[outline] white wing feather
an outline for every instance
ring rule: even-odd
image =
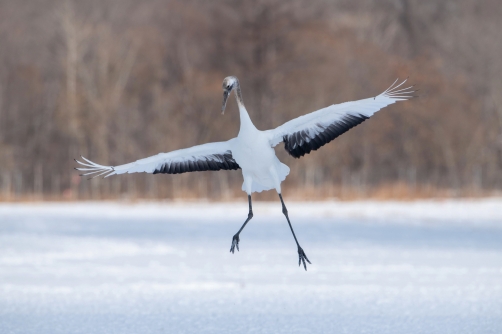
[[[76,160],[82,167],[76,168],[77,170],[86,172],[81,176],[90,175],[94,177],[102,176],[107,177],[118,174],[143,172],[148,173],[153,173],[158,172],[162,168],[167,168],[167,171],[171,165],[189,163],[193,164],[201,161],[207,167],[208,163],[214,166],[214,163],[228,165],[228,159],[224,160],[224,155],[228,158],[228,154],[231,153],[231,143],[233,139],[225,142],[217,142],[194,146],[190,148],[177,150],[167,153],[162,153],[126,164],[117,166],[106,166],[95,163],[83,157],[84,162]],[[204,170],[212,170],[210,167]],[[236,168],[227,168],[230,169],[238,169]]]
[[[299,117],[287,122],[280,126],[274,129],[266,131],[272,148],[283,141],[285,136],[304,131],[307,135],[306,140],[312,139],[325,129],[328,126],[339,122],[343,122],[344,117],[349,116],[359,117],[363,116],[368,118],[384,107],[399,101],[407,100],[412,97],[413,91],[412,86],[405,88],[398,89],[407,81],[407,79],[395,86],[397,79],[386,91],[375,97],[354,101],[333,105]]]

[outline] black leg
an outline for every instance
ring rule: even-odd
[[[249,209],[248,217],[242,226],[239,230],[233,237],[232,244],[230,250],[233,254],[236,247],[239,252],[239,235],[246,225],[253,217],[252,206],[251,195],[248,195]]]
[[[299,260],[299,266],[300,266],[302,262],[306,271],[307,269],[305,261],[307,261],[310,265],[311,263],[308,259],[305,253],[299,244],[289,219],[288,212],[283,200],[282,196],[279,192],[279,196],[282,204],[282,211],[286,218],[298,248]]]

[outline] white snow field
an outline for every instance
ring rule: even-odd
[[[301,244],[311,262],[307,272],[300,268],[295,244],[279,203],[254,203],[254,217],[241,234],[240,253],[229,253],[232,237],[247,217],[247,203],[162,203],[0,204],[0,333],[72,334],[129,333],[367,333],[502,333],[502,199],[404,202],[333,202],[309,203],[287,202],[293,226]]]

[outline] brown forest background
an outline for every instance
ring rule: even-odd
[[[222,79],[229,74],[240,77],[244,101],[258,129],[273,128],[290,119],[335,103],[374,96],[387,88],[395,79],[408,77],[420,87],[419,98],[390,107],[318,151],[298,160],[288,157],[281,145],[276,148],[281,160],[291,167],[291,173],[283,185],[286,197],[307,199],[371,197],[411,198],[433,196],[465,196],[494,194],[502,189],[502,8],[499,0],[378,0],[294,1],[101,0],[0,0],[0,195],[3,200],[17,199],[190,198],[228,199],[241,195],[241,171],[194,173],[179,175],[127,175],[89,181],[79,179],[73,159],[81,154],[102,164],[122,164],[147,156],[210,141],[227,140],[237,134],[239,121],[234,100],[230,101],[225,116],[220,116]],[[257,196],[262,199],[276,198],[271,192]]]

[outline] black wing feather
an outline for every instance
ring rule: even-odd
[[[296,158],[299,158],[309,153],[313,150],[316,150],[328,143],[349,130],[368,119],[369,117],[362,115],[356,115],[358,116],[347,114],[342,119],[326,127],[324,127],[318,123],[317,128],[323,129],[312,138],[310,138],[305,130],[300,131],[286,135],[283,138],[285,150],[292,156]]]
[[[212,170],[210,171],[227,170],[237,170],[241,168],[235,161],[230,150],[222,154],[214,154],[208,157],[194,157],[190,160],[175,162],[170,162],[160,165],[154,172],[154,174],[164,173],[165,174],[179,174],[188,172],[205,171]],[[213,156],[215,160],[211,159]]]

